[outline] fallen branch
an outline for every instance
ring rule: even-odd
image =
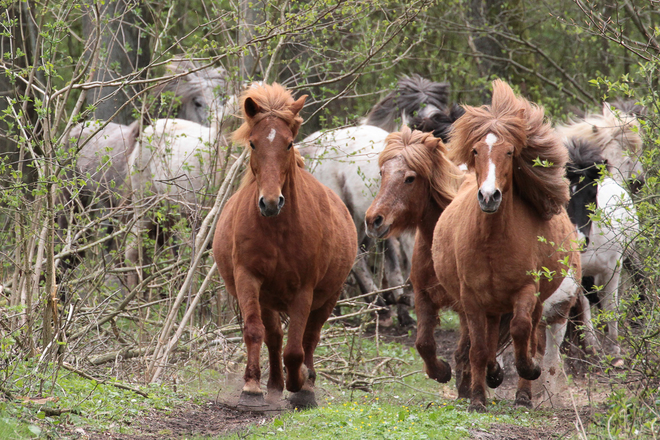
[[[77,374],[82,377],[86,379],[95,381],[99,384],[106,384],[122,389],[126,390],[131,391],[144,397],[148,397],[147,393],[140,390],[120,383],[112,382],[94,377],[83,371],[76,368],[70,364],[65,362],[61,365],[66,369]]]

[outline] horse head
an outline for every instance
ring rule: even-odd
[[[290,92],[278,84],[250,88],[244,92],[241,98],[241,109],[245,122],[234,134],[234,140],[250,145],[251,151],[249,166],[249,173],[256,183],[258,190],[257,204],[262,215],[266,217],[277,216],[285,204],[283,187],[291,172],[303,164],[301,154],[292,146],[303,119],[299,115],[307,96],[305,95],[294,101]]]
[[[446,157],[447,150],[441,140],[428,133],[412,130],[404,126],[400,132],[390,134],[386,140],[386,146],[379,156],[381,183],[378,194],[367,211],[365,218],[367,234],[372,237],[386,238],[392,235],[398,235],[407,229],[413,228],[421,222],[424,215],[428,210],[430,200],[434,200],[440,209],[444,209],[454,197],[463,175]]]

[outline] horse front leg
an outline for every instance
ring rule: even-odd
[[[262,282],[248,271],[242,268],[237,268],[234,272],[235,287],[241,312],[244,322],[243,335],[247,350],[247,363],[244,376],[244,386],[239,401],[239,406],[252,407],[265,405],[263,395],[260,386],[261,373],[260,366],[260,352],[265,334],[265,328],[261,316],[261,307],[259,301],[259,295]]]
[[[418,352],[423,359],[428,377],[442,383],[448,382],[451,378],[451,367],[447,362],[438,359],[436,355],[436,342],[434,338],[434,330],[439,323],[438,318],[438,313],[440,308],[431,298],[428,290],[415,290],[415,308],[418,320],[417,336],[415,346]]]
[[[293,393],[300,391],[307,380],[309,376],[307,368],[304,364],[305,356],[305,352],[303,348],[303,338],[310,314],[313,294],[312,289],[308,288],[301,291],[296,297],[296,301],[289,305],[288,314],[290,319],[287,342],[284,352],[284,364],[287,372],[286,383],[286,389]]]
[[[516,368],[520,377],[529,380],[535,380],[541,375],[541,369],[539,365],[533,357],[536,352],[537,335],[535,334],[542,312],[542,306],[536,295],[537,289],[537,285],[533,284],[527,286],[520,290],[514,303],[514,314],[510,325],[512,340],[513,338]]]
[[[621,349],[618,340],[618,290],[621,270],[621,266],[617,265],[616,269],[614,270],[603,289],[599,294],[603,310],[607,313],[608,317],[607,324],[607,331],[604,339],[603,350],[606,355],[612,356],[611,365],[617,368],[621,368],[625,365],[621,355]]]
[[[474,304],[464,304],[465,313],[467,318],[467,323],[469,331],[470,345],[469,355],[471,370],[471,393],[469,410],[472,411],[482,412],[486,411],[486,372],[489,361],[489,340],[487,332],[488,326],[488,320],[483,308]],[[474,297],[474,295],[465,295],[461,292],[461,298]]]
[[[267,386],[268,393],[266,398],[272,403],[277,403],[281,398],[284,387],[284,381],[281,356],[283,336],[283,332],[279,312],[269,309],[262,309],[261,315],[265,330],[265,341],[269,354],[269,361],[270,371]]]
[[[501,315],[487,315],[488,357],[486,375],[486,382],[489,387],[493,389],[499,387],[503,381],[504,377],[504,373],[496,358],[500,334],[500,327]]]

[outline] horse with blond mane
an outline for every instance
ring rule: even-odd
[[[416,230],[412,267],[410,276],[414,291],[418,326],[416,348],[425,361],[428,377],[444,383],[450,378],[450,371],[442,366],[436,358],[436,344],[433,333],[438,323],[438,310],[449,308],[458,313],[461,327],[461,338],[455,353],[456,371],[456,385],[459,398],[469,398],[471,383],[469,356],[470,341],[467,321],[458,301],[439,287],[432,261],[432,240],[435,226],[443,211],[452,201],[465,177],[460,169],[447,158],[447,151],[441,140],[433,137],[430,133],[424,133],[404,127],[400,133],[393,133],[388,136],[385,148],[379,156],[379,164],[382,177],[380,189],[366,216],[367,233],[371,236],[383,238],[397,235],[407,230]],[[560,358],[559,348],[565,332],[566,316],[574,302],[578,292],[577,283],[567,283],[545,303],[544,318],[550,326],[547,331],[550,341],[543,365],[549,370],[559,372]],[[521,379],[516,394],[516,404],[528,407],[532,405],[531,382]],[[486,380],[491,389],[499,386],[503,378],[502,370],[495,370]],[[500,345],[508,344],[508,320],[503,320],[500,327]],[[552,393],[555,388],[555,374],[549,374],[544,379],[544,386]]]
[[[292,394],[289,400],[296,407],[315,406],[314,387],[315,379],[314,352],[320,338],[321,328],[333,310],[357,253],[357,235],[351,216],[340,198],[303,169],[304,163],[293,143],[303,120],[299,115],[307,96],[294,100],[289,91],[277,84],[250,88],[241,95],[240,103],[244,124],[234,133],[233,140],[251,148],[250,162],[240,188],[229,200],[218,221],[213,244],[214,257],[228,292],[237,298],[244,323],[243,333],[247,349],[247,365],[239,405],[248,408],[260,407],[265,404],[260,385],[260,347],[265,340],[269,355],[270,373],[267,387],[269,400],[278,401],[283,392],[284,384],[281,355],[283,335],[280,313],[286,313],[290,318],[287,344],[283,356],[287,374],[286,387]]]
[[[465,163],[475,175],[467,177],[454,200],[441,215],[434,230],[432,251],[434,267],[440,288],[457,301],[466,318],[470,342],[469,357],[471,369],[470,409],[480,411],[486,410],[486,376],[493,377],[500,369],[496,359],[500,322],[503,315],[511,313],[510,333],[513,340],[516,370],[522,380],[536,380],[541,374],[541,368],[536,358],[539,342],[542,349],[544,333],[537,333],[545,300],[558,290],[566,277],[572,285],[581,276],[575,229],[563,208],[569,198],[568,183],[564,177],[564,167],[568,158],[565,149],[549,124],[545,123],[543,109],[516,95],[506,83],[496,79],[493,83],[492,105],[478,108],[466,106],[466,113],[454,125],[451,155],[455,163]],[[448,364],[436,362],[439,373],[446,375],[450,368]]]

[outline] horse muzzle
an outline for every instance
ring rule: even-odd
[[[265,199],[262,195],[259,199],[258,204],[262,216],[266,217],[270,217],[277,216],[280,212],[285,203],[285,199],[283,195],[279,195],[278,199]]]
[[[367,217],[365,220],[366,232],[369,237],[374,238],[378,238],[383,239],[387,237],[390,231],[390,225],[385,223],[385,218],[381,215],[377,215],[372,218]]]
[[[480,188],[478,194],[478,199],[479,205],[482,211],[489,214],[493,214],[498,210],[502,200],[502,195],[501,190],[497,189],[490,195],[485,195]]]

